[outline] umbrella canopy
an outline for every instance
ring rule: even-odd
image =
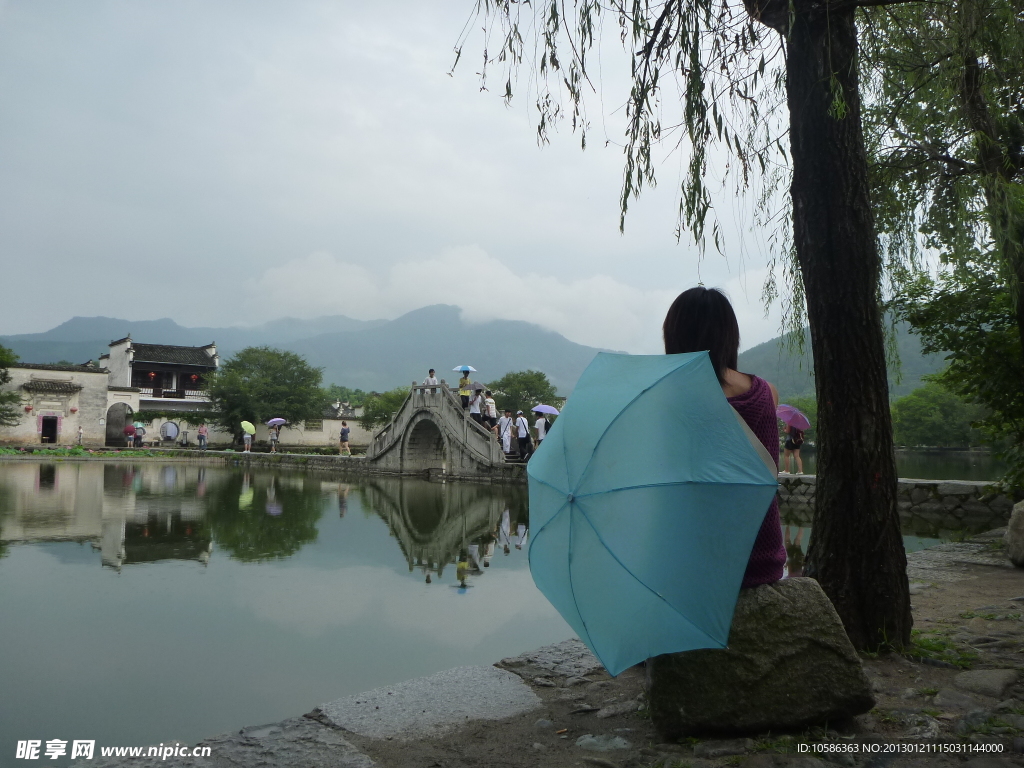
[[[800,430],[807,430],[810,426],[810,422],[806,415],[793,406],[786,404],[780,404],[777,408],[776,413],[778,418],[788,425]]]
[[[134,424],[133,425],[137,428],[135,429],[140,429],[144,427],[144,424],[141,422],[134,422]]]
[[[534,412],[546,414],[559,415],[559,410],[551,405],[541,404],[536,406],[531,409]]]
[[[476,369],[474,367],[467,365],[461,365],[454,368],[453,367],[453,371],[465,371],[476,372]]]
[[[529,547],[530,570],[538,587],[613,676],[650,656],[701,648],[719,648],[727,645],[733,611],[752,546],[777,488],[777,467],[768,452],[724,397],[707,352],[658,356],[599,354],[583,374],[555,424],[527,466],[532,537]]]
[[[126,425],[123,430],[123,433],[130,436],[136,434],[136,427],[133,425]]]
[[[269,426],[277,426],[286,424],[288,420],[278,417],[274,417],[265,423]]]
[[[485,385],[480,382],[476,381],[472,383],[471,387],[473,391],[479,390],[484,391],[487,389]]]
[[[251,422],[247,421],[242,421],[240,425],[243,432],[250,434],[255,434],[256,428]]]

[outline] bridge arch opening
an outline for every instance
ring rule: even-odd
[[[447,460],[445,440],[440,430],[431,418],[422,418],[410,428],[407,434],[402,460],[402,472],[419,472],[435,469],[447,471]]]

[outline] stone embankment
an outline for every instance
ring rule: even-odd
[[[905,479],[898,480],[898,506],[905,533],[920,535],[935,535],[935,521],[941,519],[943,530],[983,531],[1005,525],[1015,502],[1014,498],[993,487],[990,482],[972,481]],[[816,477],[812,475],[783,475],[779,476],[780,488],[780,499],[789,517],[789,522],[810,524],[813,514],[816,484]]]

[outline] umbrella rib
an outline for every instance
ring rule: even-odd
[[[635,574],[623,563],[604,539],[593,523],[582,509],[577,508],[580,514],[584,518],[598,540],[613,559],[618,563],[625,573],[627,573],[639,584],[660,600],[667,606],[678,613],[676,609],[659,593],[648,585]],[[727,647],[727,643],[723,644],[708,635],[706,631],[700,628],[684,615],[679,614],[680,618],[719,647],[723,648]],[[571,566],[569,570],[570,584],[572,590],[572,571]],[[570,536],[572,519],[570,516]],[[573,598],[575,604],[575,594],[573,590]],[[570,553],[571,551],[571,538],[570,540]],[[580,611],[577,604],[577,611]]]
[[[570,505],[569,514],[569,545],[568,549],[569,565],[568,569],[569,585],[576,613],[579,618],[586,636],[585,644],[593,650],[595,645],[589,631],[586,620],[579,606],[576,596],[572,568],[572,561],[573,549],[572,545],[573,531],[573,521],[572,508]]]
[[[649,385],[636,394],[627,404],[620,409],[618,414],[608,423],[601,435],[594,444],[591,454],[595,453],[609,430],[614,425],[627,409],[643,395],[662,381],[689,363],[691,361],[687,361],[668,371]],[[589,462],[575,485],[574,492],[580,488],[586,478],[593,464]]]
[[[575,495],[574,498],[581,499],[611,493],[649,488],[656,488],[677,486],[694,484],[695,485],[707,485],[711,481],[693,480],[683,480],[670,482],[641,484],[630,486],[615,487],[610,489],[593,491],[594,492]],[[735,482],[725,483],[716,481],[713,485],[726,487],[737,486],[743,487],[750,486],[755,487],[777,485],[777,483],[757,483],[753,482],[745,483]]]

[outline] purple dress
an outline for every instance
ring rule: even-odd
[[[768,509],[752,549],[742,584],[742,589],[775,582],[783,577],[786,560],[786,552],[783,541],[778,500],[776,495]],[[777,466],[779,457],[778,428],[773,397],[768,383],[756,376],[751,376],[752,386],[746,393],[728,398],[728,402],[736,409],[768,451]]]

